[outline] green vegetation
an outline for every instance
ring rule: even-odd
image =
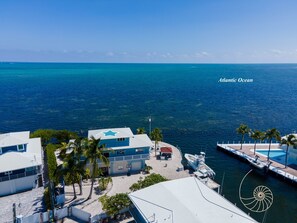
[[[269,161],[270,157],[271,144],[273,139],[280,141],[281,139],[280,132],[275,128],[271,128],[273,129],[268,129],[265,133],[265,137],[263,138],[268,139],[269,143],[268,155],[267,156],[267,161]]]
[[[155,157],[156,155],[156,151],[158,142],[159,142],[163,140],[163,136],[161,130],[159,128],[156,128],[151,132],[151,136],[150,134],[151,139],[155,141]]]
[[[67,144],[70,139],[74,139],[78,138],[78,135],[74,132],[69,131],[67,130],[63,130],[45,129],[39,129],[30,134],[31,139],[32,138],[39,137],[41,138],[42,146],[45,146],[50,143],[58,143],[67,142]]]
[[[139,127],[141,128],[137,128],[137,134],[145,134],[146,132],[145,128],[143,127]]]
[[[47,210],[50,210],[51,208],[51,197],[49,191],[49,187],[46,187],[44,191],[44,202]]]
[[[87,161],[89,161],[92,167],[91,175],[92,177],[92,181],[89,195],[87,199],[91,199],[92,195],[94,182],[95,180],[95,176],[101,175],[100,174],[100,170],[99,172],[97,161],[99,160],[103,162],[106,166],[109,166],[109,160],[103,155],[103,151],[105,147],[104,145],[100,145],[100,137],[99,139],[95,139],[93,136],[90,140],[85,144]]]
[[[74,195],[74,200],[77,197],[75,187],[75,183],[80,183],[80,180],[82,176],[85,172],[84,166],[85,166],[84,162],[81,162],[78,156],[76,155],[75,150],[72,153],[68,154],[64,160],[63,159],[63,164],[59,165],[57,169],[56,170],[55,174],[58,179],[61,177],[63,177],[66,185],[71,185],[72,183]]]
[[[145,170],[145,173],[149,174],[150,172],[153,168],[151,166],[145,165],[144,172]]]
[[[132,185],[129,189],[132,191],[136,191],[140,189],[142,189],[155,184],[166,181],[168,180],[164,177],[162,175],[153,173],[153,174],[150,175],[146,177],[142,180],[143,179],[138,180],[138,182],[133,184]]]
[[[109,196],[105,195],[99,198],[99,200],[102,204],[103,209],[108,215],[113,216],[119,213],[122,209],[127,208],[131,205],[131,202],[127,194],[125,193],[119,193],[113,196]]]
[[[287,167],[288,157],[288,152],[289,146],[291,146],[296,147],[297,143],[297,141],[296,137],[292,134],[289,135],[281,139],[280,145],[285,145],[287,146],[286,149],[285,167],[285,168]]]
[[[39,129],[30,134],[30,137],[33,138],[39,137],[41,138],[42,146],[46,146],[52,139],[54,135],[54,132],[57,130],[49,129]]]
[[[107,189],[108,184],[112,182],[112,178],[110,177],[103,177],[99,179],[98,182],[98,186],[101,192],[102,191],[103,191]]]
[[[77,133],[71,131],[65,130],[55,130],[54,135],[53,135],[55,139],[56,139],[58,143],[67,142],[69,142],[70,139],[77,139],[78,137]]]
[[[49,144],[46,146],[46,150],[47,162],[48,168],[49,180],[55,183],[56,184],[58,182],[56,177],[55,174],[57,167],[57,163],[55,153],[54,153],[58,146],[58,145]]]
[[[242,149],[242,145],[244,141],[244,136],[249,133],[250,130],[248,126],[244,124],[242,124],[239,126],[240,127],[236,129],[236,132],[242,136],[241,141],[241,145],[240,150]]]
[[[84,176],[84,180],[85,179],[89,180],[91,177],[91,173],[89,168],[86,168]]]

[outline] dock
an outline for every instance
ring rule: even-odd
[[[257,154],[258,157],[259,155],[259,161],[265,163],[267,167],[267,173],[268,173],[279,178],[283,179],[288,182],[297,185],[297,170],[287,166],[286,169],[284,165],[280,163],[270,159],[271,164],[267,162],[267,157],[262,155],[258,153],[255,155],[254,154],[254,144],[242,144],[242,150],[241,148],[240,150],[241,144],[221,144],[217,143],[217,149],[225,152],[236,157],[237,158],[242,160],[248,163],[247,159],[249,158],[254,159]],[[258,143],[256,149],[268,149],[269,144],[267,143]],[[272,144],[271,145],[271,150],[280,148],[278,143],[274,143]]]
[[[205,178],[203,174],[198,171],[197,171],[195,172],[194,173],[195,177],[201,182],[203,183],[208,187],[213,190],[218,191],[216,192],[220,193],[220,184],[219,184],[209,177],[207,177]]]

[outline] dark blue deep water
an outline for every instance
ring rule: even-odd
[[[234,130],[242,123],[247,123],[249,127],[264,130],[275,127],[284,135],[297,129],[297,64],[254,64],[250,65],[246,64],[139,64],[57,64],[35,63],[1,63],[0,68],[0,132],[29,130],[33,131],[40,128],[68,129],[85,133],[90,129],[128,126],[135,131],[137,127],[145,127],[148,131],[148,116],[152,116],[152,127],[158,127],[162,129],[165,141],[180,147],[183,152],[196,153],[205,149],[208,157],[207,162],[217,173],[217,181],[221,180],[225,172],[225,178],[223,192],[226,197],[247,212],[240,204],[238,197],[238,189],[241,179],[249,169],[248,165],[216,150],[216,141],[240,140]],[[262,177],[256,174],[251,174],[245,181],[245,190],[251,190],[256,186],[262,184],[268,186],[274,192],[274,203],[268,214],[267,223],[287,222],[297,222],[297,192],[296,188],[270,176]],[[225,83],[219,82],[220,78],[234,78],[253,79],[252,83]],[[252,214],[258,221],[262,221],[262,214]]]

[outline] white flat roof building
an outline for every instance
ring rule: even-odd
[[[113,128],[111,129],[107,129],[89,130],[88,133],[88,138],[90,138],[92,136],[96,138],[96,139],[101,138],[102,140],[107,139],[125,138],[129,138],[133,136],[133,134],[130,128]]]
[[[187,177],[189,178],[184,178],[160,183],[132,193],[128,195],[139,213],[138,213],[144,220],[140,222],[176,223],[216,223],[220,222],[225,223],[253,223],[258,222],[220,195],[206,186],[194,177]]]
[[[42,165],[41,150],[41,143],[40,138],[34,138],[30,139],[29,136],[30,132],[20,132],[20,134],[15,133],[1,134],[0,145],[1,150],[7,147],[11,147],[14,145],[26,145],[26,151],[23,152],[13,151],[6,152],[2,154],[0,152],[0,172],[12,171],[19,169]],[[22,138],[25,134],[28,138]],[[2,136],[5,135],[5,137]]]
[[[34,188],[37,183],[37,179],[41,177],[42,157],[42,153],[41,138],[30,138],[30,131],[25,131],[23,132],[16,132],[10,133],[0,134],[0,196],[11,194],[16,192]]]

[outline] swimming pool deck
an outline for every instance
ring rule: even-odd
[[[243,144],[242,146],[242,150],[240,150],[241,145],[239,144],[221,144],[217,143],[217,148],[226,152],[232,154],[237,157],[246,161],[248,157],[253,158],[255,158],[254,151],[254,144]],[[297,170],[290,167],[286,167],[282,164],[270,159],[271,165],[269,165],[269,169],[268,172],[273,174],[284,179],[289,182],[293,183],[297,186]],[[256,149],[268,149],[269,145],[270,144],[264,143],[260,143],[262,144],[257,144],[257,145]],[[255,154],[259,156],[259,160],[266,164],[268,164],[267,159],[267,157],[259,153]],[[275,149],[279,149],[279,145],[278,143],[274,143],[272,144],[271,145],[271,150]]]

